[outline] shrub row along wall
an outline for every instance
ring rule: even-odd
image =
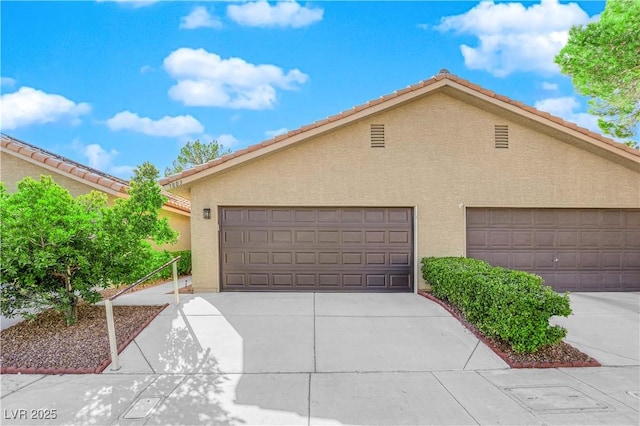
[[[559,326],[549,326],[549,319],[553,316],[568,316],[571,312],[568,294],[559,295],[550,286],[543,286],[543,278],[529,273],[494,267],[481,260],[457,257],[435,258],[422,258],[422,271],[424,280],[431,285],[434,296],[459,308],[465,317],[487,336],[501,339],[509,343],[516,353],[534,352],[544,346],[557,343],[565,337],[567,330]]]

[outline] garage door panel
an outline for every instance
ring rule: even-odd
[[[602,225],[606,227],[612,226],[617,227],[621,227],[619,226],[626,224],[623,216],[623,212],[619,211],[602,211]]]
[[[385,223],[386,211],[385,209],[367,209],[365,212],[365,222],[368,223]]]
[[[626,238],[625,243],[626,247],[630,248],[631,249],[640,249],[640,231],[628,231],[626,234]],[[637,225],[638,228],[640,228],[640,225]]]
[[[287,209],[275,209],[271,211],[271,220],[274,222],[287,222],[287,223],[292,221],[292,214],[291,210]]]
[[[285,274],[275,273],[272,275],[273,285],[279,287],[283,286],[290,287],[293,285],[293,274]]]
[[[315,244],[316,242],[316,231],[304,230],[296,230],[295,232],[294,230],[295,236],[295,242],[298,243],[304,243]]]
[[[245,264],[245,253],[243,252],[228,252],[223,255],[224,262],[225,264],[230,265],[241,265]]]
[[[511,222],[512,226],[516,228],[521,227],[531,227],[534,222],[534,216],[533,211],[529,210],[522,210],[518,211],[514,211],[511,217]]]
[[[220,214],[221,281],[223,290],[246,291],[256,290],[351,291],[411,291],[413,284],[413,217],[411,208],[226,208],[222,207]],[[234,234],[234,239],[225,237]],[[227,215],[227,209],[234,213]]]
[[[578,243],[578,231],[561,230],[557,232],[557,244],[559,248],[566,247],[576,247]]]
[[[368,244],[376,243],[383,244],[385,243],[385,232],[383,231],[365,231],[365,243]]]
[[[247,241],[252,244],[268,243],[268,231],[264,230],[248,230],[247,233]],[[239,241],[233,241],[236,242],[244,242],[244,240]],[[242,232],[241,230],[236,232]]]
[[[291,252],[274,252],[276,253],[272,253],[272,264],[277,265],[292,265],[293,263],[293,256]]]
[[[264,223],[268,221],[268,212],[264,209],[249,209],[247,212],[248,219],[248,223]]]
[[[497,230],[492,230],[488,232],[487,240],[488,239],[488,247],[499,248],[510,247],[511,243],[510,241],[511,237],[509,232]]]
[[[341,213],[342,215],[342,223],[359,223],[363,222],[363,209],[343,209]]]
[[[512,254],[512,258],[511,262],[514,266],[514,268],[519,269],[529,269],[533,267],[534,262],[534,258],[533,253],[529,252],[515,252]]]
[[[628,253],[624,253],[624,264],[628,267],[632,269],[636,269],[640,270],[640,252],[626,252]]]
[[[343,277],[343,281],[344,287],[351,287],[349,288],[358,287],[363,287],[363,278],[362,274],[345,274]]]
[[[493,208],[467,208],[467,255],[485,260],[495,265],[528,271],[542,276],[547,284],[560,291],[640,291],[640,209],[525,209]],[[533,217],[533,221],[527,225],[528,217]],[[486,221],[487,217],[500,219]],[[504,234],[509,235],[509,239],[504,238]],[[531,240],[528,233],[534,236]],[[508,240],[507,246],[502,245]]]
[[[555,231],[551,230],[544,230],[542,231],[535,231],[534,238],[536,248],[537,247],[544,247],[553,248],[556,243],[555,235]],[[509,231],[504,231],[507,232]]]
[[[410,210],[406,209],[388,209],[389,221],[391,223],[410,224],[412,219],[410,214]]]
[[[244,243],[244,232],[237,230],[228,230],[223,232],[223,237],[225,242],[228,243]]]
[[[529,231],[517,230],[512,231],[512,247],[516,249],[531,249],[534,244],[533,232]]]
[[[248,264],[253,265],[266,265],[269,263],[268,259],[269,257],[267,252],[249,252],[248,255]]]
[[[483,230],[477,230],[469,229],[467,233],[467,243],[469,247],[476,248],[485,248],[487,245],[487,231]]]

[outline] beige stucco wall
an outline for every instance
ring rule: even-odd
[[[69,191],[72,196],[76,197],[85,194],[97,189],[79,180],[74,179],[16,157],[12,155],[0,152],[0,180],[5,183],[8,192],[13,192],[17,191],[17,184],[26,177],[31,177],[37,180],[43,175],[51,176],[55,182]],[[109,194],[109,202],[111,202],[116,198]]]
[[[475,107],[441,93],[437,93],[398,108],[369,117],[337,130],[196,182],[190,187],[193,216],[191,222],[193,258],[193,283],[196,291],[219,291],[218,232],[218,207],[231,205],[288,206],[403,206],[417,207],[417,256],[465,255],[465,208],[482,206],[527,207],[640,207],[640,176],[634,171],[519,124]],[[385,149],[370,149],[369,124],[385,124],[387,140]],[[494,124],[509,124],[510,149],[495,149],[494,144]],[[212,208],[212,220],[204,220],[201,213],[204,207]],[[425,285],[417,273],[419,286]]]
[[[0,151],[0,180],[5,183],[8,192],[13,192],[17,191],[17,183],[26,177],[31,177],[35,179],[39,179],[41,175],[47,175],[52,177],[56,183],[67,189],[74,197],[85,194],[98,189],[75,179],[74,179],[6,153]],[[181,234],[177,243],[172,245],[163,245],[159,246],[153,245],[157,249],[165,249],[170,251],[189,250],[191,245],[189,216],[171,211],[163,210],[159,213],[161,217],[168,217],[170,226]],[[111,194],[107,194],[109,204],[113,204],[117,197]]]
[[[190,217],[179,213],[163,210],[159,213],[161,218],[167,217],[172,230],[173,229],[179,233],[178,241],[174,244],[168,244],[157,246],[153,245],[156,249],[174,251],[191,250],[190,225]]]

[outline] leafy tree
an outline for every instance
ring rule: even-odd
[[[147,273],[154,253],[148,239],[161,243],[175,241],[175,232],[171,230],[166,219],[158,220],[158,212],[164,201],[156,181],[158,173],[153,165],[146,163],[136,169],[129,193],[129,198],[117,200],[113,207],[108,207],[105,193],[94,192],[74,198],[48,176],[42,176],[39,181],[27,177],[20,182],[16,193],[10,195],[0,184],[0,262],[1,283],[0,310],[3,315],[10,317],[21,314],[27,317],[44,308],[50,307],[64,313],[68,325],[77,322],[77,306],[79,297],[92,304],[100,300],[99,288],[115,283],[132,282]]]
[[[215,159],[231,152],[228,148],[225,150],[223,146],[214,140],[209,143],[201,143],[198,139],[193,142],[187,142],[185,146],[183,146],[176,160],[173,161],[173,166],[165,168],[165,176],[168,176],[182,172],[183,170],[188,169]]]
[[[599,117],[598,123],[603,132],[621,139],[631,138],[636,134],[640,115],[640,0],[609,0],[598,22],[594,22],[584,26],[575,26],[570,30],[568,43],[555,58],[563,73],[571,76],[573,84],[580,93],[590,97],[590,111]],[[629,140],[627,144],[631,146],[637,146],[636,142]]]

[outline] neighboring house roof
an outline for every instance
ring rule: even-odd
[[[119,197],[126,197],[128,193],[129,182],[61,156],[2,133],[1,138],[1,147],[2,151],[39,165],[45,168],[83,183],[100,191]],[[164,207],[171,207],[185,213],[190,213],[190,201],[178,195],[163,191],[163,195],[168,197]]]
[[[353,108],[262,142],[234,152],[174,175],[159,180],[160,184],[171,189],[176,188],[249,160],[332,130],[336,128],[431,93],[440,90],[447,94],[462,97],[477,103],[492,104],[499,108],[530,120],[533,120],[573,138],[578,139],[584,144],[595,147],[599,151],[624,162],[635,169],[640,169],[640,151],[632,148],[572,123],[496,93],[442,70],[439,74],[431,78]]]

